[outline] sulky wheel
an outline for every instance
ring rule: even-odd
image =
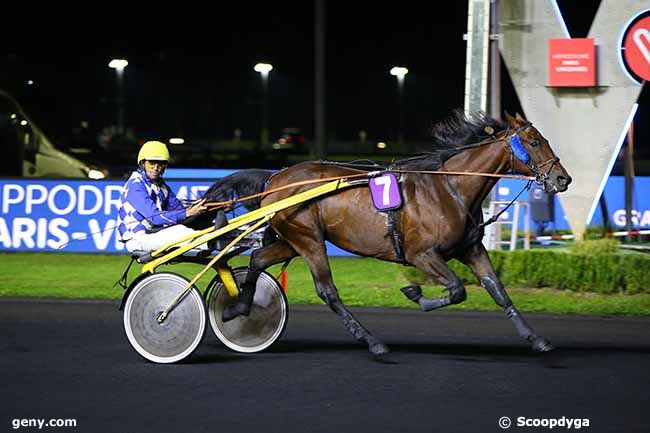
[[[248,353],[260,352],[268,347],[280,338],[285,329],[288,317],[288,304],[285,294],[276,279],[266,272],[262,272],[258,279],[252,308],[249,316],[240,316],[226,323],[222,322],[222,315],[224,308],[228,305],[236,303],[237,297],[231,298],[218,276],[215,277],[214,288],[210,291],[208,299],[208,311],[211,327],[217,338],[229,348],[237,352]],[[232,271],[234,278],[240,288],[246,277],[248,268],[237,268]]]
[[[161,324],[156,318],[183,292],[189,281],[180,275],[162,272],[153,274],[142,279],[133,287],[126,300],[124,310],[124,326],[129,341],[135,350],[147,360],[158,363],[172,363],[180,361],[190,356],[198,346],[204,336],[206,325],[206,313],[204,300],[197,288],[193,287],[169,314]]]

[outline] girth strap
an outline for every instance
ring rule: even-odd
[[[405,260],[402,244],[401,235],[399,229],[398,214],[398,210],[391,210],[386,212],[387,214],[387,225],[389,236],[391,240],[394,250],[399,262],[403,264],[407,264]]]

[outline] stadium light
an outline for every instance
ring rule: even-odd
[[[269,142],[268,115],[269,110],[268,95],[268,79],[269,73],[273,68],[272,64],[264,63],[257,63],[254,67],[255,71],[260,73],[262,82],[262,117],[261,115],[262,122],[260,134],[260,147],[265,145]]]
[[[118,112],[117,117],[117,126],[118,134],[123,135],[125,131],[124,130],[124,107],[123,84],[123,76],[124,70],[128,64],[128,61],[124,59],[112,59],[108,65],[111,68],[115,69],[116,73],[117,89],[117,108]]]
[[[397,78],[398,102],[398,107],[399,117],[397,139],[398,144],[400,148],[404,145],[403,128],[403,99],[404,79],[409,70],[405,67],[395,66],[390,69],[390,74]]]

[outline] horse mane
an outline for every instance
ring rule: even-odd
[[[416,170],[438,170],[446,160],[472,146],[471,145],[477,143],[497,134],[507,128],[505,124],[489,116],[485,112],[479,111],[466,114],[460,109],[456,109],[448,118],[434,124],[431,129],[433,139],[432,150],[428,151],[416,156],[397,161],[393,164],[403,169]],[[493,129],[492,135],[484,131],[489,126]]]

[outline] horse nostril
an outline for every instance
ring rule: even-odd
[[[572,182],[572,178],[570,176],[564,177],[566,176],[558,176],[557,179],[558,184],[562,186],[567,186]]]

